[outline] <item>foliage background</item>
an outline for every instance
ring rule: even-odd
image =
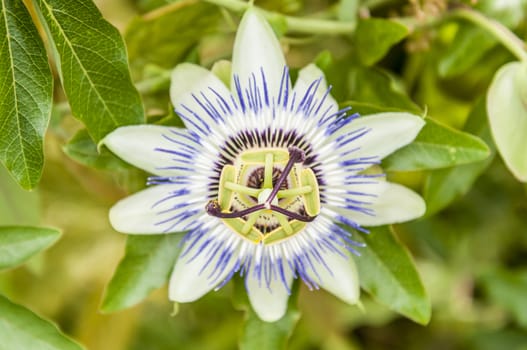
[[[298,298],[299,319],[288,343],[288,349],[527,349],[527,187],[516,180],[493,150],[489,158],[466,165],[444,166],[402,166],[404,158],[388,160],[385,164],[389,177],[422,192],[429,210],[425,218],[394,227],[398,237],[410,250],[432,305],[432,317],[428,326],[419,325],[375,302],[364,292],[363,310],[344,304],[324,292],[310,292],[301,286]],[[21,189],[3,167],[0,171],[0,225],[40,225],[62,229],[61,240],[23,266],[0,273],[0,293],[57,323],[62,330],[89,349],[236,349],[244,326],[245,312],[234,310],[232,300],[237,291],[232,283],[192,304],[174,306],[168,302],[166,286],[155,290],[146,300],[136,306],[113,312],[138,301],[119,296],[104,299],[105,289],[124,253],[126,237],[112,230],[107,219],[108,208],[120,198],[143,187],[145,174],[127,166],[103,150],[100,156],[80,123],[72,117],[55,71],[55,103],[44,146],[45,165],[41,181],[35,190],[28,192]],[[485,31],[466,21],[448,18],[447,12],[456,6],[474,4],[433,0],[411,1],[379,0],[362,2],[357,9],[360,17],[399,18],[383,35],[390,35],[372,40],[375,31],[359,23],[355,35],[288,34],[280,17],[271,22],[281,37],[289,64],[295,69],[315,60],[326,72],[336,98],[364,113],[386,109],[419,112],[425,109],[427,114],[443,124],[478,135],[494,150],[486,120],[485,95],[496,70],[514,57]],[[149,122],[177,125],[168,102],[167,70],[184,60],[210,67],[216,60],[229,59],[238,15],[208,3],[189,0],[174,2],[159,0],[99,0],[95,2],[106,20],[118,28],[125,38],[133,80],[141,94]],[[255,5],[287,15],[333,17],[353,23],[355,1],[259,0]],[[496,10],[491,1],[479,1],[475,9],[514,30],[522,40],[527,36],[525,1],[497,1],[505,6]],[[175,252],[163,250],[165,243],[151,241],[139,261],[148,261],[156,272],[164,269],[155,259],[161,255],[166,264]],[[258,325],[247,335],[265,343],[265,328]],[[131,280],[127,286],[132,291],[142,285],[155,286],[159,281]],[[293,310],[292,323],[298,314]]]

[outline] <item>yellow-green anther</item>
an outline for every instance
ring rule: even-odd
[[[271,233],[265,236],[263,240],[264,244],[267,244],[284,239],[288,237],[288,236],[285,232],[283,227],[279,227],[279,228],[275,230]]]
[[[307,215],[312,216],[317,216],[320,212],[320,199],[318,183],[316,177],[314,173],[310,168],[306,168],[301,171],[300,176],[300,182],[301,186],[308,186],[312,187],[312,191],[303,195],[304,205]]]
[[[263,235],[253,226],[251,226],[249,231],[243,234],[243,228],[245,225],[245,220],[238,218],[233,218],[231,219],[223,219],[223,221],[230,229],[252,241],[257,242],[261,241],[263,239]]]
[[[273,186],[272,179],[273,181],[273,163],[274,157],[273,153],[267,153],[265,157],[264,178],[264,182],[263,187],[266,188],[272,188]]]
[[[263,240],[264,243],[267,244],[284,239],[288,237],[283,227],[280,227],[276,230],[275,230],[271,233],[265,236]]]
[[[241,156],[241,161],[246,164],[265,164],[267,153],[273,153],[273,159],[274,163],[286,163],[289,159],[289,154],[287,150],[283,149],[277,149],[270,148],[266,149],[246,150]]]
[[[234,182],[236,180],[236,176],[237,170],[233,165],[225,165],[221,172],[219,184],[218,195],[218,200],[221,210],[228,210],[231,205],[233,197],[233,190],[226,187],[226,183],[230,182]]]
[[[282,227],[281,227],[267,235],[266,234],[263,240],[265,244],[269,244],[286,238],[289,236]],[[296,233],[301,231],[305,228],[306,224],[306,223],[295,220],[292,221],[288,223],[292,226],[293,233]]]

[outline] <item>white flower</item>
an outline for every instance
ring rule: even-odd
[[[347,225],[359,230],[364,226],[375,226],[410,220],[423,215],[425,207],[421,197],[402,186],[385,181],[382,177],[361,172],[397,149],[411,142],[425,123],[421,118],[407,113],[384,113],[365,117],[347,116],[347,109],[341,110],[330,95],[322,72],[312,64],[301,70],[292,89],[288,72],[278,41],[267,23],[253,8],[244,15],[235,41],[232,65],[231,91],[211,72],[193,64],[180,64],[173,71],[170,93],[173,104],[186,125],[186,129],[147,125],[121,127],[107,136],[103,143],[121,158],[155,175],[148,180],[151,187],[122,200],[111,209],[110,220],[116,230],[132,234],[186,232],[183,249],[170,278],[169,298],[177,302],[190,302],[223,285],[236,273],[243,275],[251,305],[262,320],[275,321],[284,316],[293,279],[300,278],[311,289],[323,288],[352,305],[359,299],[359,284],[355,265],[350,253],[358,245],[340,225]]]

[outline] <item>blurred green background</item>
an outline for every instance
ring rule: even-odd
[[[445,169],[416,172],[389,172],[388,176],[423,193],[429,204],[429,213],[425,218],[394,228],[411,252],[433,305],[432,321],[426,326],[418,325],[373,302],[365,292],[362,308],[348,306],[323,291],[310,292],[302,286],[298,300],[301,317],[289,342],[288,349],[405,349],[527,349],[527,188],[512,177],[496,155],[485,161],[470,165],[470,169]],[[64,147],[82,125],[68,114],[58,80],[55,88],[57,104],[45,142],[46,161],[42,180],[36,191],[28,192],[19,189],[4,169],[0,169],[0,221],[1,225],[38,224],[60,228],[64,234],[59,242],[24,266],[0,274],[0,291],[15,301],[56,322],[63,331],[93,350],[236,349],[245,314],[233,308],[231,300],[232,283],[192,304],[179,305],[177,312],[167,298],[166,287],[153,292],[147,300],[127,310],[106,314],[99,312],[104,290],[124,252],[126,237],[109,227],[108,209],[120,198],[144,186],[146,174],[122,165],[108,154],[103,167],[90,167],[79,163],[64,153]],[[435,119],[459,129],[465,129],[468,116],[481,121],[477,132],[491,146],[483,101],[487,87],[499,66],[512,59],[511,54],[471,24],[442,19],[449,8],[460,3],[437,0],[407,1],[362,1],[356,10],[360,16],[398,17],[413,28],[408,36],[377,60],[371,61],[366,44],[350,36],[284,35],[281,41],[291,67],[295,69],[315,60],[326,72],[335,97],[341,102],[357,101],[357,110],[366,113],[377,108],[424,109]],[[131,0],[97,0],[97,5],[105,17],[122,32],[127,45],[133,78],[142,93],[148,118],[167,124],[178,124],[177,119],[171,116],[165,71],[185,60],[209,66],[221,59],[229,59],[238,16],[213,5],[197,1]],[[263,8],[295,16],[314,15],[321,18],[338,15],[344,20],[346,15],[342,8],[353,10],[354,1],[335,1],[267,0],[255,2]],[[494,16],[524,39],[527,31],[525,1],[507,1],[508,12],[495,12],[483,2],[478,10],[489,16]],[[434,180],[451,176],[441,187],[434,187]],[[281,25],[278,19],[273,25],[280,34]]]

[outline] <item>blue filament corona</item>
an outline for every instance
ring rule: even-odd
[[[311,82],[303,95],[299,96],[290,86],[288,67],[284,67],[277,96],[270,91],[263,68],[256,74],[250,75],[247,82],[241,82],[238,76],[233,77],[234,93],[226,97],[212,87],[191,96],[200,110],[194,110],[184,104],[176,111],[189,129],[188,135],[175,129],[163,137],[172,144],[173,148],[160,147],[156,149],[170,158],[172,162],[160,170],[179,170],[183,175],[166,177],[156,176],[148,178],[148,185],[192,185],[192,174],[195,170],[195,165],[203,147],[213,132],[228,123],[229,118],[251,117],[260,118],[267,113],[276,118],[284,112],[300,115],[306,120],[316,118],[316,126],[321,129],[326,137],[334,136],[337,147],[341,148],[355,142],[371,130],[364,128],[336,134],[358,117],[357,113],[349,115],[350,106],[333,112],[331,108],[324,108],[331,91],[331,86],[321,96],[318,92],[322,83],[322,77]],[[204,263],[200,273],[206,274],[211,284],[217,284],[219,289],[237,273],[245,277],[248,284],[249,278],[256,279],[261,286],[271,289],[272,281],[278,281],[290,292],[286,269],[291,269],[294,278],[301,278],[310,289],[318,289],[325,274],[333,274],[323,256],[327,253],[337,254],[348,260],[347,252],[358,254],[356,248],[364,245],[352,240],[350,231],[341,228],[341,224],[362,232],[369,232],[352,220],[340,215],[334,217],[335,222],[318,220],[325,233],[313,239],[313,244],[303,250],[291,252],[288,258],[283,255],[274,255],[266,251],[263,245],[253,247],[254,251],[262,253],[260,257],[248,254],[240,255],[239,248],[230,240],[217,238],[221,229],[207,225],[204,206],[201,210],[194,209],[190,203],[186,203],[188,191],[170,191],[154,207],[172,200],[174,204],[158,213],[159,217],[157,224],[163,226],[166,232],[183,223],[188,231],[184,237],[185,247],[180,257],[193,261],[201,257]],[[325,182],[324,174],[317,167],[317,150],[311,146],[309,140],[293,128],[289,130],[281,129],[269,125],[263,128],[242,130],[217,147],[224,153],[217,156],[217,175],[207,184],[213,200],[217,192],[219,177],[222,167],[244,150],[256,147],[300,147],[306,154],[306,162],[310,162],[321,189],[320,197],[322,205],[328,202],[324,194],[324,186],[332,186]],[[341,154],[343,160],[339,163],[345,170],[345,184],[377,183],[376,178],[383,175],[346,174],[352,172],[359,172],[379,162],[378,157],[353,157],[353,153],[359,151],[359,146]],[[372,194],[347,190],[343,208],[370,216],[375,214],[369,206]],[[326,271],[320,271],[321,265]]]

